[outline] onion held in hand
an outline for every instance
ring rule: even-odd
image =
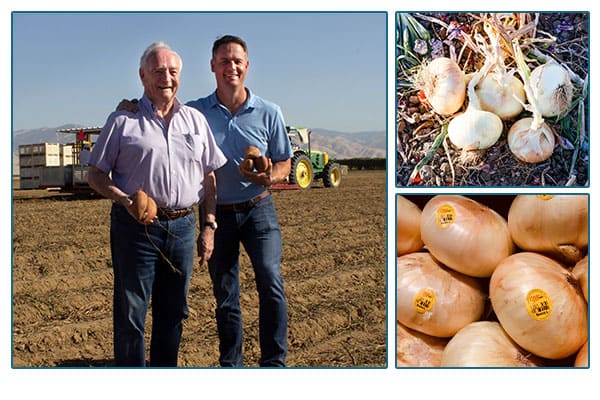
[[[478,280],[445,268],[437,263],[429,253],[412,253],[397,258],[397,321],[410,328],[426,334],[438,337],[450,337],[467,324],[479,319],[484,311],[485,303],[487,297]]]
[[[423,246],[423,241],[421,240],[420,227],[421,210],[417,205],[403,196],[397,196],[396,200],[396,212],[397,216],[396,227],[397,251],[397,256],[399,256],[420,250]]]
[[[143,191],[144,190],[139,189],[130,197],[133,203],[134,215],[137,220],[143,223],[149,223],[156,217],[157,213],[157,206],[154,200]]]
[[[572,264],[584,257],[588,242],[588,197],[584,195],[519,195],[514,199],[508,214],[508,226],[512,237],[516,245],[524,250],[542,253],[565,263]]]
[[[530,367],[541,366],[541,361],[535,357],[531,357],[511,339],[497,322],[487,321],[478,321],[470,324],[461,329],[449,342],[442,353],[441,367]]]
[[[450,268],[467,275],[477,277],[489,277],[499,262],[514,252],[514,247],[506,220],[492,209],[464,196],[440,195],[430,199],[423,209],[421,217],[421,236],[426,246],[435,258]]]
[[[502,261],[491,276],[489,293],[493,308],[501,325],[516,343],[525,349],[541,357],[552,359],[560,359],[571,355],[578,351],[588,338],[587,325],[587,304],[581,293],[578,283],[574,276],[556,261],[536,253],[525,252],[515,254]]]

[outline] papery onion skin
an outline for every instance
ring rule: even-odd
[[[504,75],[494,72],[490,72],[477,85],[475,92],[479,99],[480,105],[482,110],[491,112],[495,114],[503,120],[509,120],[514,118],[522,112],[523,108],[522,103],[525,103],[526,97],[522,82],[513,75]],[[513,96],[517,96],[516,100]]]
[[[539,113],[545,117],[553,117],[563,114],[570,107],[573,95],[573,87],[568,73],[565,68],[554,62],[550,62],[537,67],[531,72],[530,79],[530,83],[533,95],[536,99]]]
[[[398,256],[415,252],[423,248],[423,241],[421,240],[420,229],[420,223],[421,211],[419,207],[405,197],[398,195],[396,200],[396,212],[397,216],[396,227],[397,255]]]
[[[440,57],[433,60],[420,71],[417,86],[421,86],[427,100],[430,104],[435,112],[441,115],[451,115],[460,109],[464,102],[466,95],[466,86],[464,73],[452,58]]]
[[[439,367],[441,363],[442,353],[445,347],[448,342],[448,338],[441,338],[430,336],[409,328],[397,322],[397,345],[396,350],[397,358],[396,362],[398,367]]]
[[[586,341],[586,342],[578,352],[574,362],[574,367],[589,367],[589,350],[588,341]]]
[[[480,318],[484,310],[487,297],[485,290],[479,281],[475,279],[445,268],[435,261],[429,253],[413,253],[397,258],[397,321],[410,328],[434,337],[450,337],[467,324]]]
[[[546,254],[562,262],[573,264],[583,258],[588,245],[588,197],[584,195],[518,195],[512,202],[508,217],[508,224],[513,241],[520,249]]]
[[[501,119],[493,113],[486,111],[476,109],[472,107],[468,107],[464,113],[453,118],[448,125],[448,137],[453,144],[460,149],[467,150],[480,150],[488,148],[497,142],[502,133],[503,127]]]
[[[430,199],[423,209],[421,217],[421,236],[426,246],[433,256],[446,266],[464,274],[475,277],[489,277],[499,262],[514,252],[514,245],[512,241],[506,220],[492,209],[472,199],[463,196],[453,195],[439,195]],[[441,223],[442,218],[445,222]]]
[[[502,327],[517,344],[538,356],[551,359],[560,359],[574,354],[587,341],[587,304],[582,295],[575,277],[565,268],[554,260],[536,253],[525,252],[512,255],[501,262],[491,276],[489,294],[493,309]]]
[[[573,267],[572,272],[578,281],[583,293],[584,298],[588,301],[588,289],[589,285],[588,278],[588,272],[589,268],[588,261],[588,256],[585,256],[584,258],[577,262],[577,264]]]
[[[502,328],[499,323],[491,321],[478,321],[470,324],[461,329],[447,344],[442,355],[441,366],[446,367],[531,367],[542,366],[542,361],[538,358],[521,349],[506,333]]]
[[[511,151],[519,160],[529,163],[538,163],[546,160],[553,154],[555,143],[555,135],[551,127],[544,122],[540,127],[536,129],[532,128],[533,118],[527,117],[519,120],[514,123],[509,130],[507,137],[508,144]]]

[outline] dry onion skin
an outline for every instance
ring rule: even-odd
[[[555,136],[554,132],[550,126],[544,122],[536,128],[534,128],[534,118],[530,117],[526,117],[519,120],[514,123],[509,130],[507,138],[509,148],[516,158],[527,163],[538,163],[546,160],[553,154],[555,143]]]
[[[435,258],[450,268],[467,275],[475,277],[489,277],[499,262],[514,252],[514,247],[506,220],[494,210],[467,197],[455,195],[440,195],[432,198],[423,208],[421,218],[421,236],[427,248]]]
[[[588,343],[590,342],[586,342],[583,346],[578,352],[574,362],[574,367],[588,367],[589,365],[589,356]]]
[[[440,57],[433,60],[419,71],[415,85],[421,89],[425,95],[427,100],[435,112],[441,115],[451,115],[460,109],[464,102],[466,94],[466,85],[464,72],[460,68],[456,62],[449,58],[444,57]]]
[[[497,322],[489,321],[478,321],[470,324],[459,331],[449,342],[443,351],[441,363],[441,367],[533,367],[543,365],[540,360],[522,349],[511,339]]]
[[[584,258],[577,262],[577,264],[573,267],[572,272],[578,281],[585,299],[588,301],[588,289],[589,285],[588,280],[588,268],[589,270],[588,261],[588,256],[585,256]]]
[[[551,257],[568,264],[574,264],[585,256],[588,245],[588,197],[584,195],[517,195],[511,205],[508,216],[508,225],[513,240],[518,247],[524,250],[547,254]]]
[[[548,62],[537,67],[531,72],[530,79],[532,94],[535,98],[540,113],[545,117],[552,117],[560,115],[567,111],[571,104],[573,93],[573,87],[567,70],[557,63],[553,62]]]
[[[396,350],[397,356],[397,367],[438,367],[441,365],[442,353],[449,339],[433,337],[411,329],[397,322],[397,346]]]
[[[396,212],[397,216],[396,227],[397,253],[398,256],[415,252],[423,248],[423,241],[421,240],[420,229],[421,210],[417,205],[403,196],[397,196],[396,200]]]
[[[538,356],[551,359],[559,359],[567,357],[577,352],[586,341],[588,336],[587,327],[587,304],[581,293],[577,280],[569,271],[557,262],[545,256],[536,253],[525,252],[512,255],[501,262],[491,276],[489,293],[493,309],[502,327],[517,344]]]
[[[490,72],[480,81],[475,89],[482,110],[492,112],[503,120],[509,120],[515,118],[522,112],[523,108],[522,103],[525,102],[526,97],[522,82],[512,74],[502,74],[494,72]]]
[[[479,319],[483,313],[487,296],[484,289],[478,280],[445,268],[434,260],[431,254],[423,252],[405,255],[397,258],[397,321],[410,328],[434,337],[451,337],[464,326]]]

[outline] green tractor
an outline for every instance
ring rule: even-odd
[[[306,189],[311,187],[313,180],[322,179],[324,186],[331,188],[336,188],[341,184],[342,170],[340,164],[330,160],[328,153],[311,149],[311,143],[310,139],[311,131],[307,128],[291,126],[286,127],[293,151],[293,156],[291,164],[291,172],[289,178],[289,183],[298,186],[302,189]]]

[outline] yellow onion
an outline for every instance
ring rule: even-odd
[[[499,323],[490,321],[478,321],[470,324],[461,329],[449,342],[443,352],[441,366],[446,367],[533,367],[542,365],[541,360],[531,355],[518,346],[506,333]]]
[[[440,57],[435,59],[421,69],[417,77],[416,87],[420,87],[435,112],[442,115],[451,115],[460,109],[464,101],[466,85],[465,80],[465,75],[456,62],[449,58],[444,57]]]
[[[438,195],[429,200],[423,209],[421,217],[421,236],[426,246],[433,256],[448,267],[467,275],[477,277],[489,277],[499,262],[514,252],[514,247],[506,220],[492,209],[472,199],[463,196],[453,195]]]
[[[547,254],[551,257],[571,265],[584,257],[588,244],[588,197],[584,195],[520,195],[515,197],[508,214],[508,225],[513,240],[517,246],[524,250]]]
[[[452,336],[465,325],[479,319],[483,313],[487,296],[479,281],[475,279],[445,268],[434,260],[430,253],[412,253],[397,258],[397,321],[410,328],[429,335],[439,337],[448,337]]]
[[[453,118],[448,125],[448,137],[453,144],[460,149],[469,150],[479,150],[488,148],[497,142],[502,132],[503,126],[501,119],[492,112],[481,110],[468,106],[465,112]]]
[[[495,114],[503,120],[509,120],[514,118],[522,112],[523,108],[522,104],[525,102],[526,97],[522,82],[512,74],[503,74],[495,72],[489,72],[479,83],[475,90],[480,102],[481,109]]]
[[[397,367],[439,367],[441,363],[442,353],[449,339],[430,336],[406,327],[397,321],[397,345],[396,349],[397,355]]]
[[[578,281],[585,299],[588,301],[588,267],[589,269],[588,262],[588,256],[585,256],[584,258],[577,262],[577,264],[573,267],[572,272]]]
[[[517,344],[538,356],[551,359],[559,359],[567,357],[577,352],[587,339],[587,304],[581,293],[577,280],[568,270],[554,260],[536,253],[525,252],[515,254],[502,261],[491,276],[489,293],[493,309],[502,327]]]
[[[514,155],[521,161],[529,163],[536,163],[541,162],[549,158],[553,152],[555,144],[555,136],[554,132],[550,126],[544,122],[537,128],[533,127],[534,118],[530,117],[526,117],[519,120],[514,123],[509,130],[508,135],[508,139],[509,148]]]
[[[396,212],[397,216],[396,227],[397,253],[398,256],[414,252],[420,250],[423,246],[420,233],[420,223],[421,211],[419,207],[405,197],[397,195],[396,201]]]
[[[588,343],[590,343],[586,341],[586,342],[582,347],[577,354],[574,362],[574,366],[577,367],[588,367],[589,365],[589,360]]]
[[[539,111],[545,117],[551,117],[560,115],[567,111],[570,106],[573,95],[573,87],[567,70],[555,62],[549,62],[535,68],[531,73],[530,78],[530,82],[532,93],[536,100]]]

